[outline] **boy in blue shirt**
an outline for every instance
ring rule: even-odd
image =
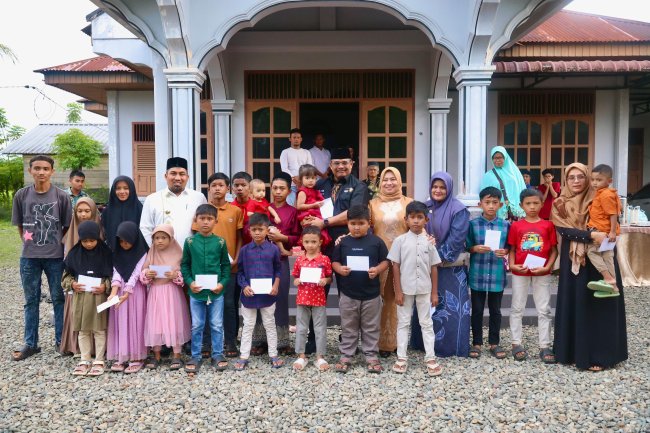
[[[481,216],[471,221],[466,241],[466,245],[470,253],[469,284],[471,291],[472,312],[471,316],[472,336],[472,347],[469,353],[470,358],[476,359],[480,357],[483,343],[483,315],[486,299],[488,304],[489,312],[489,335],[488,339],[491,354],[498,359],[506,358],[506,352],[499,346],[501,321],[501,303],[506,282],[506,271],[504,259],[508,254],[507,241],[509,222],[497,217],[497,212],[501,206],[501,191],[494,187],[485,187],[479,194],[480,201],[479,206],[483,211]],[[485,244],[487,230],[500,231],[499,248],[494,250]]]

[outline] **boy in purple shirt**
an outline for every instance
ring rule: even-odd
[[[259,309],[266,332],[268,347],[268,352],[274,369],[280,367],[285,363],[278,357],[277,342],[277,334],[275,322],[275,304],[279,286],[281,269],[279,248],[268,240],[270,221],[267,215],[259,213],[253,213],[249,219],[249,230],[253,241],[242,248],[238,258],[238,274],[237,279],[239,286],[243,288],[241,296],[243,324],[240,351],[240,358],[235,365],[235,370],[242,370],[247,367],[251,349],[253,331]],[[272,287],[269,294],[256,294],[252,288],[253,280],[261,280],[264,279],[271,280]]]

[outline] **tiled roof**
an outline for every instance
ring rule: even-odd
[[[76,124],[70,123],[62,123],[60,124],[40,124],[27,132],[18,139],[13,141],[4,149],[0,153],[7,154],[52,154],[51,147],[57,135],[65,132],[73,128],[80,129],[83,133],[100,142],[104,149],[104,153],[108,154],[108,124],[100,124],[80,123]]]
[[[492,63],[496,68],[495,73],[561,73],[565,72],[576,73],[586,72],[607,73],[636,72],[650,72],[650,60],[638,60],[577,60],[575,61],[501,61]]]
[[[34,71],[36,72],[56,71],[67,72],[133,72],[133,70],[109,56],[100,56],[92,58],[81,60],[61,65],[48,67]]]
[[[562,10],[551,17],[517,42],[522,43],[555,43],[588,42],[645,42],[650,41],[650,23],[603,16],[573,11]]]

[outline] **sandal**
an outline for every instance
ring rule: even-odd
[[[588,282],[587,287],[591,290],[608,293],[610,293],[614,292],[614,287],[610,284],[606,282],[603,280],[600,280],[596,281],[592,281]]]
[[[241,358],[237,360],[234,365],[234,369],[237,371],[242,371],[246,369],[249,363],[249,361],[250,360]]]
[[[324,372],[328,370],[329,368],[329,363],[323,358],[319,358],[314,364],[316,368],[317,368],[319,372]]]
[[[546,364],[554,364],[556,363],[555,356],[553,352],[550,348],[542,348],[539,353],[540,359]]]
[[[93,377],[97,377],[103,375],[105,371],[105,365],[103,361],[94,361],[90,370],[87,374],[87,376]]]
[[[620,292],[616,291],[610,292],[599,291],[595,291],[594,293],[594,297],[599,298],[605,298],[616,297],[620,296]]]
[[[170,370],[174,371],[182,369],[184,364],[181,358],[179,357],[177,358],[172,358],[172,360],[170,366]]]
[[[140,372],[143,367],[143,363],[140,361],[133,361],[135,362],[130,362],[128,366],[124,371],[125,374],[134,374]]]
[[[308,362],[309,361],[305,358],[300,357],[296,359],[292,365],[293,369],[296,371],[301,371],[307,366]]]
[[[250,352],[252,356],[260,356],[265,354],[268,350],[268,346],[264,345],[259,345],[253,347]]]
[[[13,361],[19,361],[24,360],[28,358],[33,355],[37,354],[41,352],[41,347],[31,347],[25,344],[19,349],[13,351],[12,356]]]
[[[202,362],[202,360],[197,360],[192,358],[184,364],[184,371],[189,374],[196,374],[199,372]],[[174,359],[178,359],[180,358],[176,358]]]
[[[506,358],[507,354],[505,350],[498,345],[493,345],[495,346],[491,346],[489,350],[492,355],[497,359],[502,359]]]
[[[81,361],[75,368],[72,373],[72,375],[79,376],[86,376],[88,373],[90,369],[91,364],[90,361]]]
[[[229,364],[223,357],[218,357],[220,358],[216,358],[212,359],[211,363],[212,367],[214,367],[216,371],[225,371],[227,368]]]
[[[125,371],[125,365],[124,363],[114,362],[111,366],[110,371],[116,373],[121,373]]]
[[[379,360],[374,360],[368,361],[367,364],[366,368],[368,373],[378,374],[382,372],[383,368]]]
[[[284,367],[284,360],[276,356],[277,357],[271,357],[270,359],[272,364],[272,368],[277,369],[282,367],[283,365]]]
[[[600,366],[596,365],[594,365],[590,367],[586,370],[593,372],[600,372],[604,371],[604,368]]]
[[[225,347],[224,348],[224,356],[228,358],[232,358],[237,357],[239,356],[239,352],[235,344],[233,343],[226,343]]]
[[[153,357],[150,357],[146,359],[145,364],[145,368],[150,370],[154,370],[158,368],[160,364],[160,360]]]
[[[334,369],[336,372],[343,373],[347,373],[349,369],[349,368],[352,364],[351,359],[346,357],[341,357],[337,363],[335,365]]]
[[[426,362],[426,370],[428,375],[432,377],[439,376],[442,374],[442,366],[439,365],[435,359],[433,359]]]
[[[396,373],[403,374],[407,371],[408,367],[408,363],[407,359],[402,358],[398,358],[396,362],[394,364],[392,368],[392,370]]]
[[[469,351],[469,357],[473,359],[477,359],[481,357],[481,346],[475,345],[471,347]]]
[[[522,345],[515,345],[512,349],[512,354],[514,359],[518,361],[522,361],[526,360],[528,356],[527,352]]]

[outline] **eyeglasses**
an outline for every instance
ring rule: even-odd
[[[583,175],[578,175],[576,176],[569,176],[567,177],[567,181],[572,182],[579,181],[583,181],[587,177]]]

